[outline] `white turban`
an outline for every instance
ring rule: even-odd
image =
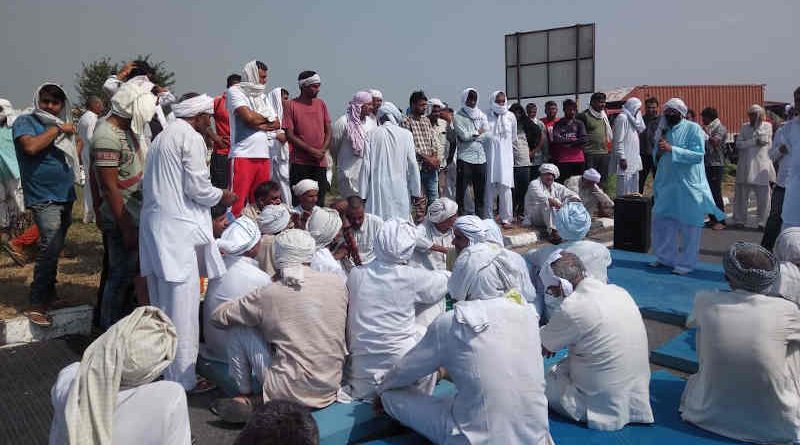
[[[454,230],[457,230],[462,233],[465,237],[469,239],[471,245],[483,242],[487,239],[488,233],[488,228],[481,218],[473,215],[467,215],[457,218],[454,224]]]
[[[521,290],[523,275],[519,270],[512,253],[494,244],[484,243],[469,247],[462,252],[457,259],[451,276],[448,282],[448,292],[453,299],[460,301],[464,300],[491,299],[501,297],[512,289]]]
[[[175,116],[179,118],[190,118],[202,114],[206,114],[213,115],[213,111],[214,99],[206,94],[202,94],[191,98],[186,99],[176,104],[172,104],[172,110]]]
[[[432,110],[432,107],[437,106],[444,110],[445,106],[445,105],[441,99],[437,98],[431,98],[428,102]]]
[[[457,214],[458,208],[457,203],[448,198],[444,197],[443,198],[439,198],[433,201],[428,208],[427,212],[427,216],[430,221],[435,224],[438,224]]]
[[[370,89],[369,92],[372,96],[374,98],[384,99],[383,98],[382,92],[376,89]]]
[[[549,163],[543,163],[539,168],[539,170],[540,174],[549,173],[554,175],[555,179],[558,179],[560,175],[560,172],[558,168],[555,164]]]
[[[596,170],[594,168],[590,168],[590,169],[585,170],[582,175],[583,179],[596,183],[598,183],[602,180],[600,173]]]
[[[217,242],[221,251],[226,254],[236,256],[241,256],[254,247],[261,240],[261,234],[257,225],[252,219],[246,216],[242,216],[231,223],[223,232],[220,238]]]
[[[259,229],[262,234],[268,234],[273,235],[279,233],[287,227],[290,221],[290,213],[288,209],[285,205],[266,205],[258,217],[258,223]]]
[[[335,238],[342,226],[342,221],[340,215],[336,210],[328,208],[320,208],[313,212],[307,223],[307,230],[316,242],[318,248],[327,247]]]
[[[503,236],[500,228],[495,221],[491,218],[483,219],[483,222],[487,230],[485,240],[499,245],[500,247],[504,246]]]
[[[407,263],[413,254],[416,243],[416,229],[411,223],[397,218],[393,218],[385,221],[375,240],[375,253],[378,260],[385,263],[399,264],[403,264]]]
[[[309,191],[314,190],[319,190],[318,182],[310,179],[305,179],[300,181],[292,187],[292,191],[295,196],[299,198],[300,197]]]
[[[642,103],[639,98],[633,97],[627,100],[623,105],[622,111],[629,120],[638,133],[642,133],[646,128],[646,126],[641,115],[640,111]]]
[[[555,225],[560,236],[567,241],[575,241],[583,239],[588,232],[591,226],[591,216],[584,206],[581,202],[572,201],[567,203],[555,214]]]
[[[384,101],[377,111],[377,116],[379,123],[383,117],[386,116],[394,123],[399,125],[403,118],[401,111],[392,103],[387,101]]]
[[[145,158],[148,150],[147,130],[149,123],[156,111],[157,103],[157,98],[153,95],[151,91],[154,85],[145,79],[134,82],[133,79],[123,83],[111,99],[111,114],[119,116],[125,119],[131,119],[131,129],[138,139],[140,151]],[[137,78],[142,77],[146,76],[137,76]]]
[[[321,84],[321,79],[319,75],[320,74],[316,74],[304,79],[298,80],[298,84],[301,88],[303,87],[312,85],[317,84]]]
[[[308,232],[297,229],[290,229],[284,231],[277,235],[272,246],[273,252],[273,264],[275,269],[280,271],[283,283],[288,286],[299,287],[303,284],[303,264],[310,263],[316,249],[316,245],[314,240]]]
[[[666,102],[663,107],[665,111],[667,109],[672,109],[679,112],[682,117],[685,117],[688,112],[688,108],[684,102],[684,101],[679,98],[672,98]]]
[[[573,286],[568,280],[561,278],[555,275],[552,269],[551,264],[561,258],[562,249],[557,249],[551,253],[545,261],[539,272],[539,276],[542,283],[545,288],[545,290],[550,287],[560,287],[563,297],[569,296],[573,291]]]
[[[776,241],[774,249],[774,254],[779,261],[785,261],[800,265],[800,227],[793,227],[785,229],[781,232]]]

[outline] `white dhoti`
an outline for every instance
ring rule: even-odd
[[[506,224],[511,223],[513,219],[512,210],[512,192],[511,187],[500,183],[488,183],[487,181],[485,195],[485,212],[488,214],[483,217],[486,218],[493,218],[493,212],[495,200],[499,197],[499,203],[498,207],[501,223]]]
[[[168,282],[153,275],[147,275],[147,282],[150,303],[164,311],[174,324],[177,335],[177,343],[175,359],[164,371],[164,379],[168,381],[179,382],[187,392],[196,386],[196,376],[195,369],[199,345],[199,304],[200,290],[199,271],[195,263],[195,270],[190,276],[189,281],[176,283]]]
[[[549,204],[537,204],[536,205],[532,205],[526,209],[526,215],[529,225],[534,226],[543,226],[550,230],[555,229],[554,219],[555,211]]]
[[[546,384],[545,393],[548,403],[548,408],[555,411],[563,416],[578,422],[586,422],[587,418],[587,414],[586,404],[584,398],[572,381],[569,374],[569,369],[566,363],[561,362],[546,370],[545,375],[545,380]]]
[[[394,419],[429,439],[432,443],[441,444],[465,444],[469,443],[463,434],[457,433],[458,429],[453,420],[451,413],[454,402],[454,396],[438,397],[422,394],[416,389],[411,388],[385,391],[381,396],[382,405],[386,413]]]
[[[616,190],[616,196],[623,196],[628,195],[639,192],[638,186],[639,180],[639,173],[637,170],[636,172],[622,175],[617,175]]]
[[[748,220],[748,216],[749,198],[751,193],[755,194],[757,222],[758,226],[764,227],[769,214],[771,195],[771,190],[769,185],[760,185],[741,183],[737,183],[735,187],[733,222],[736,224],[746,224]]]
[[[695,268],[698,258],[701,236],[701,227],[684,224],[672,218],[664,218],[653,214],[652,229],[653,250],[658,262],[666,266],[673,267],[677,272],[686,273]]]
[[[230,327],[228,335],[229,374],[237,385],[240,394],[253,394],[252,379],[255,378],[259,386],[259,393],[264,381],[264,374],[271,362],[271,358],[268,346],[260,332],[254,328],[241,326]]]

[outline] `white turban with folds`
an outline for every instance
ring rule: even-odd
[[[379,123],[385,115],[389,120],[394,123],[399,125],[402,120],[403,120],[403,116],[401,112],[392,102],[384,101],[377,111],[377,116]]]
[[[289,225],[290,219],[290,213],[288,208],[284,205],[267,205],[259,214],[257,222],[261,233],[273,235],[282,231]]]
[[[512,252],[491,243],[484,243],[466,248],[459,256],[454,266],[453,272],[448,282],[448,291],[452,298],[459,301],[468,300],[483,300],[504,297],[509,297],[518,303],[525,304],[520,292],[523,287],[524,274],[519,269]],[[513,295],[510,291],[516,291]]]
[[[292,191],[295,196],[299,198],[300,197],[309,191],[314,190],[319,190],[318,182],[310,179],[305,179],[300,181],[292,187]]]
[[[298,84],[300,88],[304,87],[317,84],[321,84],[321,79],[319,75],[320,74],[316,74],[304,79],[298,80]]]
[[[294,229],[290,229],[284,231],[277,235],[272,246],[273,264],[274,268],[280,271],[282,281],[285,285],[295,287],[301,287],[304,279],[303,266],[301,265],[310,263],[316,249],[316,243],[310,234],[304,230]]]
[[[677,111],[682,117],[686,116],[688,112],[688,108],[684,102],[684,101],[679,98],[672,98],[666,102],[663,106],[664,110],[671,109]]]
[[[776,241],[774,249],[774,254],[779,261],[785,261],[800,265],[800,227],[792,227],[786,229],[781,232]]]
[[[369,91],[373,98],[376,98],[383,99],[383,96],[381,91],[376,89],[370,89]]]
[[[483,242],[486,240],[489,233],[487,226],[482,219],[474,215],[466,215],[457,218],[454,224],[454,230],[458,230],[460,232],[469,240],[471,245]]]
[[[435,224],[438,224],[448,219],[457,214],[458,206],[455,201],[445,197],[441,197],[433,201],[428,208],[427,212],[427,216],[430,221]]]
[[[494,243],[502,247],[504,246],[503,236],[500,228],[495,221],[491,218],[483,219],[483,223],[486,228],[486,234],[485,241]]]
[[[643,120],[640,110],[642,105],[640,100],[636,97],[632,97],[625,102],[622,109],[623,114],[624,114],[638,133],[642,133],[645,130],[646,126]]]
[[[591,228],[591,216],[584,206],[582,202],[570,201],[565,204],[555,215],[555,225],[560,236],[567,241],[575,241],[583,239]]]
[[[589,168],[583,172],[582,177],[587,180],[595,183],[599,183],[602,179],[600,174],[597,170],[593,168]]]
[[[202,94],[191,98],[186,99],[178,103],[172,105],[172,110],[176,117],[181,118],[190,118],[202,114],[213,115],[213,109],[214,99],[206,94]]]
[[[142,156],[146,158],[148,147],[148,140],[147,133],[149,123],[156,111],[157,103],[157,98],[151,92],[154,85],[148,81],[145,78],[139,81],[135,81],[131,80],[122,84],[115,94],[111,97],[111,113],[125,119],[131,119],[131,130],[137,137],[139,145],[139,150]],[[139,78],[145,76],[136,76]]]
[[[437,106],[441,109],[445,109],[445,105],[444,103],[441,99],[437,98],[431,98],[429,101],[429,105],[432,110],[432,107]]]
[[[558,168],[555,164],[549,163],[543,163],[539,168],[539,170],[540,174],[549,173],[554,175],[555,179],[558,179],[560,175],[560,172]]]
[[[252,219],[246,216],[241,216],[231,223],[223,232],[220,238],[217,242],[221,251],[227,255],[240,256],[253,248],[261,240],[261,234],[257,225]]]
[[[416,243],[416,229],[411,223],[397,218],[393,218],[385,221],[375,240],[375,255],[378,260],[385,263],[404,264],[408,262],[413,254]]]
[[[307,223],[307,229],[309,233],[315,241],[318,248],[327,247],[335,238],[342,226],[342,221],[340,215],[336,210],[328,208],[320,208],[313,212]]]
[[[551,264],[561,258],[562,249],[555,249],[548,257],[543,264],[539,272],[539,277],[546,291],[550,287],[560,287],[563,297],[569,296],[573,291],[573,286],[569,281],[560,277],[556,276],[552,269]]]

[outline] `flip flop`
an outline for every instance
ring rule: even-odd
[[[37,309],[27,309],[22,312],[29,320],[32,323],[38,326],[43,328],[47,328],[51,327],[53,322],[51,316],[44,311]]]
[[[11,258],[18,267],[24,267],[26,263],[26,259],[24,255],[16,250],[7,243],[3,243],[2,248]]]

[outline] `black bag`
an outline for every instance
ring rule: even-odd
[[[651,240],[651,207],[652,205],[650,197],[641,197],[628,196],[624,197],[619,197],[614,200],[614,248],[619,249],[645,253],[649,252]]]

